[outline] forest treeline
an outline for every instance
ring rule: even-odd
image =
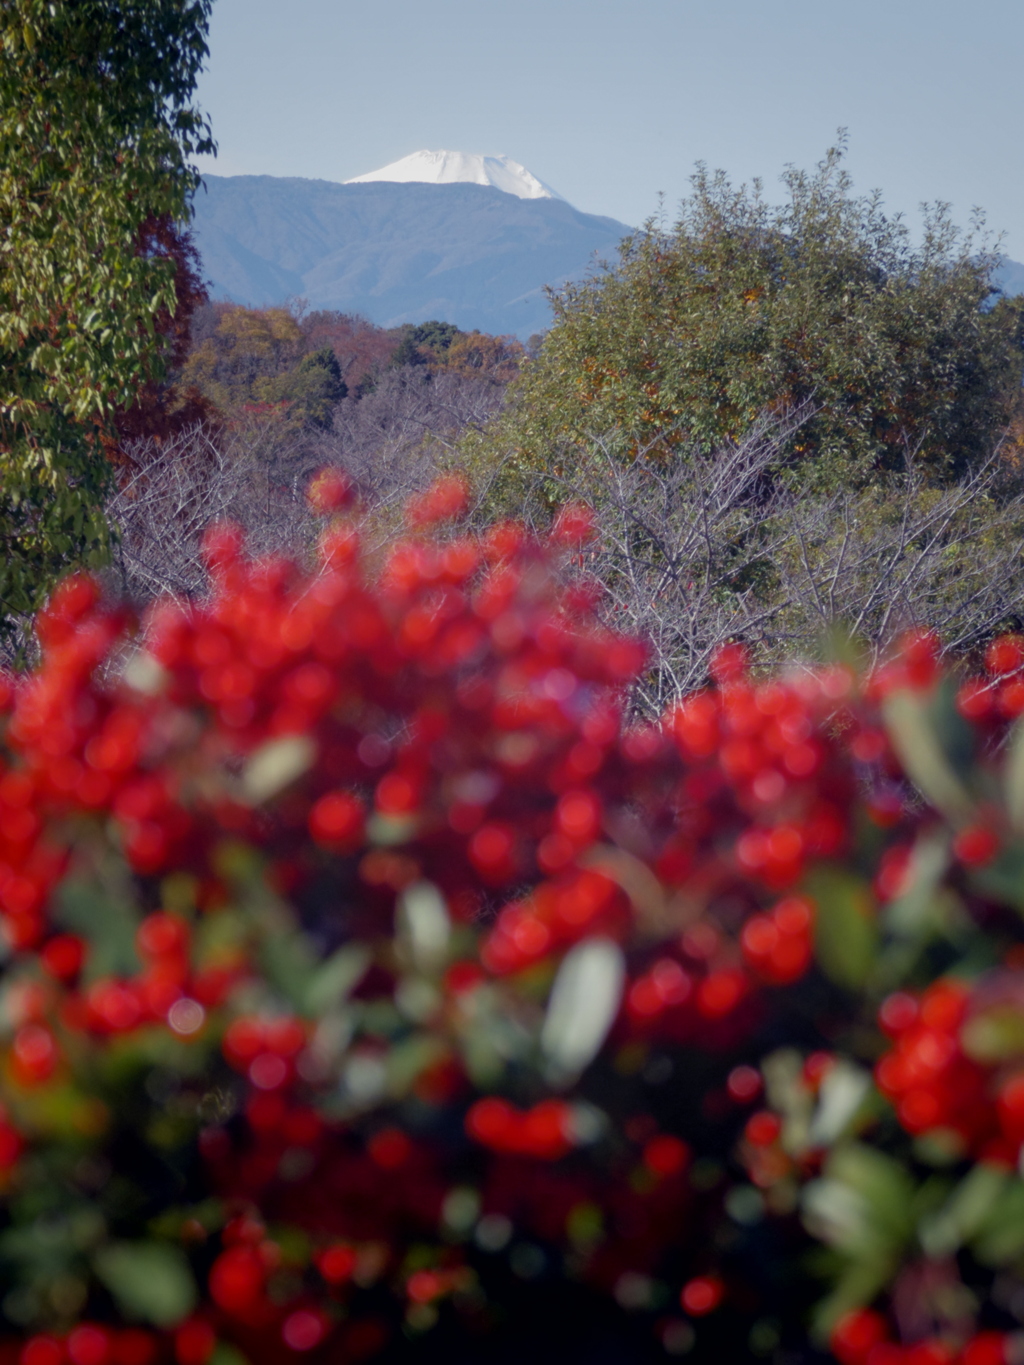
[[[608,618],[647,637],[653,662],[637,703],[653,711],[703,678],[716,645],[741,637],[762,661],[848,650],[877,655],[909,624],[926,618],[958,654],[979,649],[993,632],[1021,625],[1023,304],[993,287],[1000,252],[978,229],[962,233],[941,204],[926,213],[919,233],[849,183],[841,141],[814,169],[786,171],[778,197],[699,168],[674,221],[653,220],[622,244],[617,260],[552,294],[552,328],[526,345],[433,320],[390,330],[338,313],[295,306],[254,309],[208,299],[186,223],[197,177],[189,157],[212,146],[207,126],[190,103],[195,55],[162,65],[158,98],[140,44],[95,0],[95,26],[85,34],[81,8],[57,6],[29,44],[24,27],[7,31],[0,128],[12,167],[1,206],[11,245],[2,274],[0,441],[8,458],[0,517],[0,602],[14,638],[63,572],[76,565],[106,566],[111,585],[137,606],[159,591],[202,592],[201,527],[216,515],[238,520],[259,548],[305,558],[315,533],[303,491],[318,467],[339,467],[353,480],[369,533],[383,547],[396,532],[403,503],[440,473],[466,477],[476,525],[512,516],[542,528],[571,500],[591,506],[599,533],[578,569],[599,584]],[[173,46],[208,7],[162,16],[148,37]],[[86,172],[103,190],[80,212],[68,196]],[[59,102],[61,127],[37,113]],[[106,86],[114,68],[121,72],[113,105]]]
[[[139,602],[156,590],[202,591],[201,529],[214,514],[239,520],[259,548],[305,555],[316,532],[302,492],[317,468],[339,467],[352,478],[371,532],[383,547],[395,533],[403,503],[440,473],[466,476],[478,526],[512,515],[542,529],[566,502],[581,501],[594,510],[599,535],[579,568],[599,583],[609,618],[649,639],[653,659],[636,701],[650,715],[703,679],[713,652],[725,639],[743,638],[764,662],[848,652],[876,657],[909,625],[926,619],[958,655],[977,651],[993,634],[1024,622],[1022,303],[993,288],[999,251],[955,226],[941,205],[927,215],[921,240],[849,184],[840,146],[809,173],[787,173],[782,205],[771,205],[762,192],[700,171],[674,225],[652,223],[622,246],[619,261],[552,296],[554,326],[526,346],[435,321],[389,330],[341,314],[292,308],[249,309],[185,294],[189,336],[143,424],[129,415],[119,436],[121,472],[107,511],[119,530],[114,555],[121,591]]]

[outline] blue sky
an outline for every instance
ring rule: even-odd
[[[887,206],[914,218],[921,201],[949,200],[960,223],[979,205],[993,230],[1005,232],[1008,255],[1024,261],[1024,4],[1017,0],[608,0],[288,0],[214,0],[209,67],[200,84],[200,99],[212,118],[221,155],[203,168],[221,174],[263,173],[343,180],[424,147],[508,153],[582,209],[636,224],[656,210],[660,191],[671,205],[683,195],[696,160],[726,169],[737,181],[760,175],[771,189],[786,163],[813,166],[843,126],[849,130],[849,167],[859,189],[882,189]]]

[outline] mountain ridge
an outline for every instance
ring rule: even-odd
[[[337,182],[265,176],[207,177],[195,203],[194,234],[214,296],[250,305],[280,304],[290,297],[303,296],[311,307],[357,313],[384,327],[436,318],[464,328],[526,337],[549,327],[552,313],[544,289],[583,275],[600,257],[611,257],[630,227],[613,219],[583,213],[559,197],[522,198],[492,186],[464,183]]]
[[[599,259],[615,259],[618,243],[634,229],[611,218],[583,213],[559,197],[522,198],[498,187],[474,184],[374,181],[347,183],[291,177],[210,175],[195,202],[194,232],[213,297],[254,306],[278,305],[301,296],[312,307],[358,314],[385,328],[437,318],[468,330],[513,334],[524,340],[551,325],[551,309],[544,289],[585,275]],[[994,280],[1007,294],[1024,294],[1024,265],[1004,257]]]

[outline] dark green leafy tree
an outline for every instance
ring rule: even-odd
[[[396,366],[429,364],[432,359],[440,359],[462,333],[454,324],[437,320],[431,320],[415,326],[408,326],[392,357],[392,364]]]
[[[176,308],[175,266],[170,254],[145,247],[144,225],[156,221],[185,222],[199,175],[189,158],[214,149],[207,123],[191,101],[205,55],[211,0],[7,0],[0,11],[0,606],[6,617],[31,610],[69,563],[101,560],[109,539],[101,504],[111,475],[103,444],[115,430],[117,413],[131,407],[141,387],[159,377],[168,340],[159,319]]]
[[[803,487],[863,486],[890,469],[902,469],[909,454],[939,483],[958,476],[986,459],[1019,402],[1022,366],[1020,302],[996,298],[990,279],[999,255],[955,228],[942,204],[928,212],[922,241],[915,246],[903,221],[886,216],[877,197],[854,195],[838,148],[809,173],[791,169],[783,177],[786,201],[774,207],[759,186],[734,188],[723,174],[699,169],[673,228],[653,222],[624,243],[616,266],[553,297],[556,323],[512,390],[507,408],[482,437],[469,440],[469,454],[488,468],[564,474],[593,439],[615,440],[624,459],[660,448],[662,456],[742,439],[763,414],[814,405],[815,416],[797,428],[783,456]]]
[[[294,400],[291,412],[296,420],[301,420],[304,425],[325,430],[330,428],[334,407],[347,396],[348,389],[342,378],[340,366],[334,351],[329,345],[305,355],[300,363],[293,381]]]

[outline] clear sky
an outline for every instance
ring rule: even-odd
[[[1024,261],[1024,2],[1011,0],[358,0],[214,0],[209,67],[200,84],[200,99],[213,121],[221,155],[203,168],[221,174],[263,173],[340,180],[371,170],[421,148],[507,153],[582,209],[637,224],[656,209],[662,191],[670,206],[686,193],[688,176],[699,159],[744,181],[758,174],[772,188],[786,163],[813,166],[843,127],[849,129],[849,167],[858,189],[882,189],[887,206],[914,217],[921,201],[948,200],[961,223],[980,205],[1013,258]]]

